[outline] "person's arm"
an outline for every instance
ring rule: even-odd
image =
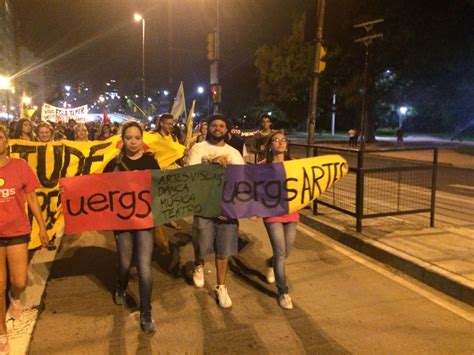
[[[42,214],[41,208],[40,208],[36,193],[33,191],[26,193],[26,199],[30,209],[39,226],[39,235],[41,243],[43,247],[48,247],[49,240],[44,220]]]
[[[188,165],[194,165],[202,163],[202,156],[201,152],[199,148],[200,147],[199,144],[195,144],[190,150],[188,160]]]

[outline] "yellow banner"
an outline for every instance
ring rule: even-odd
[[[10,156],[25,159],[38,177],[42,187],[36,191],[50,238],[63,229],[64,221],[59,199],[58,180],[62,177],[76,176],[102,172],[108,162],[118,155],[122,145],[121,138],[118,134],[104,141],[76,142],[67,140],[55,142],[43,143],[18,140],[9,140]],[[169,142],[162,139],[159,134],[144,132],[144,150],[153,153],[161,168],[166,168],[184,155],[185,147],[177,142]],[[30,250],[39,247],[38,227],[30,212],[30,219],[32,223],[31,241],[29,245]]]

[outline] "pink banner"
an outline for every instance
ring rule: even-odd
[[[60,179],[59,183],[64,189],[62,196],[62,206],[65,219],[65,232],[71,234],[89,230],[132,230],[153,228],[153,219],[151,211],[151,171],[134,171],[132,172],[119,172],[87,175]]]

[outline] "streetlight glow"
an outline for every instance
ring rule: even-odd
[[[22,103],[26,105],[30,105],[32,101],[32,98],[27,96],[24,96],[22,99]]]
[[[200,94],[204,93],[204,88],[201,86],[200,86],[197,88],[197,92]]]
[[[10,89],[11,87],[11,85],[10,78],[5,76],[0,76],[0,89]]]
[[[134,19],[137,23],[138,22],[142,21],[143,17],[143,16],[137,13],[134,14]]]
[[[69,85],[65,85],[64,88],[66,91],[70,91],[71,90],[71,86]]]
[[[164,89],[163,93],[166,97],[167,96],[169,95],[169,91],[165,90]]]
[[[405,115],[407,113],[408,109],[407,107],[403,106],[399,108],[400,113],[403,115]]]

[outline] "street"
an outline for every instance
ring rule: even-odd
[[[287,263],[287,275],[295,309],[286,312],[278,306],[274,286],[264,282],[264,261],[272,252],[262,222],[241,221],[240,255],[231,262],[227,283],[234,306],[228,310],[219,309],[214,299],[215,271],[211,257],[206,264],[206,286],[200,290],[191,285],[190,277],[193,253],[190,241],[190,220],[186,219],[182,233],[177,231],[171,240],[171,255],[165,258],[156,251],[153,264],[154,286],[152,301],[157,330],[153,338],[144,336],[139,329],[136,310],[137,280],[132,278],[129,288],[133,296],[127,309],[113,304],[112,293],[115,283],[115,245],[111,233],[86,233],[74,236],[65,236],[52,268],[43,303],[30,346],[30,353],[119,353],[194,352],[221,353],[225,352],[334,353],[442,353],[472,354],[474,350],[472,309],[334,242],[321,234],[304,227],[299,228],[294,250]]]

